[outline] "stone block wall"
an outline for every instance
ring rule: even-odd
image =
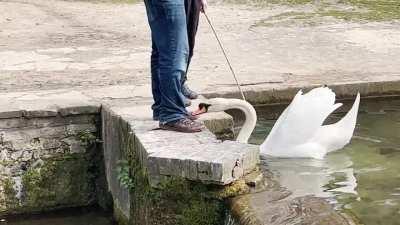
[[[93,167],[97,166],[93,160],[95,154],[101,153],[95,145],[98,134],[99,115],[90,114],[86,115],[77,115],[31,118],[22,117],[16,118],[6,118],[0,119],[0,213],[21,213],[55,209],[55,208],[87,205],[92,203],[96,200],[95,189],[95,179],[97,171],[93,171]]]
[[[96,190],[99,189],[96,183],[100,175],[98,160],[102,160],[102,152],[101,145],[97,144],[100,134],[100,117],[99,112],[100,106],[78,92],[70,91],[50,91],[52,92],[24,93],[17,93],[1,94],[0,99],[0,215],[39,212],[68,207],[83,206],[96,202]]]

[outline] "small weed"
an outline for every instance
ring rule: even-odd
[[[117,171],[117,178],[121,185],[122,186],[127,189],[129,190],[134,188],[134,181],[130,174],[130,169],[129,162],[125,160],[121,160],[118,162]]]
[[[76,137],[76,138],[87,146],[89,146],[96,143],[100,141],[96,136],[94,133],[89,130],[84,130],[77,132]]]

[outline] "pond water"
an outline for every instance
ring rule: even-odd
[[[341,150],[328,154],[324,160],[302,159],[288,159],[268,157],[262,157],[262,167],[273,172],[282,185],[288,188],[296,196],[313,195],[326,198],[338,209],[354,215],[364,225],[400,225],[400,99],[376,100],[362,100],[355,134],[350,144]],[[270,119],[270,109],[262,108],[257,109],[259,118],[257,126],[250,141],[254,144],[261,144],[274,124],[274,120]],[[332,116],[330,120],[334,121],[341,117],[344,113],[339,113]]]
[[[0,225],[116,225],[112,219],[112,215],[101,210],[96,208],[79,208],[77,209],[65,209],[60,211],[48,213],[44,213],[39,215],[34,215],[13,217],[7,218],[0,222]]]

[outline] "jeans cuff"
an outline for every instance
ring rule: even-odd
[[[187,117],[185,116],[187,115],[181,114],[179,115],[165,119],[165,121],[163,118],[159,118],[161,119],[159,120],[161,124],[164,124],[162,125],[169,123],[180,120],[181,119],[183,119]]]

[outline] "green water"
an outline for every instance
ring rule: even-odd
[[[7,218],[3,218],[0,225],[115,225],[110,214],[97,209],[89,208],[91,209],[86,208],[84,209],[68,209],[56,212],[45,213],[38,215],[20,216]]]
[[[283,159],[268,157],[262,157],[262,167],[273,171],[282,184],[292,191],[294,196],[314,195],[327,198],[337,209],[352,214],[359,219],[362,224],[369,225],[400,225],[400,100],[393,99],[389,100],[364,100],[361,105],[355,134],[351,143],[343,149],[327,155],[324,160],[302,159]],[[268,110],[264,108],[258,108],[259,120],[255,131],[250,142],[257,144],[261,144],[275,121],[268,119]],[[340,113],[333,116],[330,120],[335,121],[344,114]]]

